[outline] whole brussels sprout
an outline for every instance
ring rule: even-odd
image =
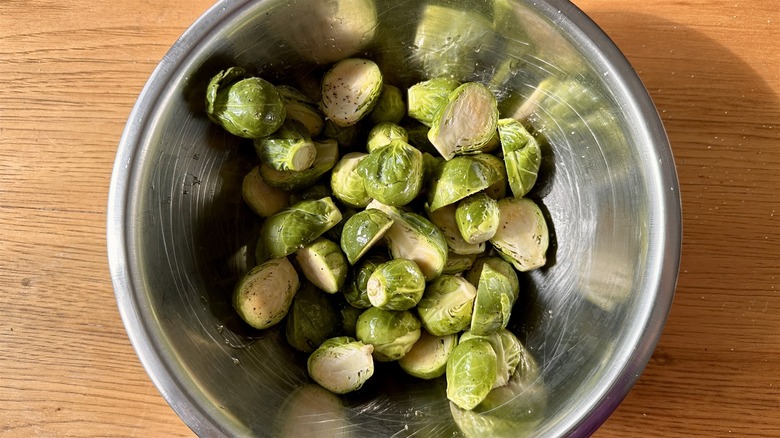
[[[478,82],[469,82],[460,86],[448,96],[448,102],[437,112],[431,125],[431,129],[428,134],[429,140],[446,160],[450,160],[457,155],[483,152],[490,148],[490,143],[494,138],[497,127],[498,111],[496,98],[488,88]]]
[[[369,120],[375,124],[386,122],[397,124],[402,120],[406,113],[406,106],[403,99],[403,93],[399,88],[389,84],[384,84],[380,95],[377,102],[369,115]]]
[[[446,366],[447,388],[447,398],[459,407],[466,410],[472,409],[481,403],[492,389],[496,379],[497,365],[497,358],[492,346],[487,340],[480,338],[473,338],[459,343],[452,352]]]
[[[468,156],[459,156],[445,162],[440,166],[429,195],[429,209],[434,211],[442,207],[456,202],[473,194],[481,191],[502,180],[502,173],[483,159],[483,154]]]
[[[409,310],[401,311],[385,310],[373,307],[363,312],[358,319],[356,330],[357,339],[374,347],[373,356],[376,361],[387,362],[400,359],[410,350],[421,335],[420,322]]]
[[[305,277],[312,283],[319,288],[328,293],[333,294],[339,291],[345,283],[348,271],[348,266],[346,258],[338,244],[324,237],[320,237],[310,243],[305,245],[296,251],[296,259],[301,270]]]
[[[461,432],[468,438],[479,438],[487,436],[502,438],[513,438],[519,436],[531,435],[544,416],[548,401],[549,393],[542,378],[538,365],[528,351],[523,346],[516,370],[511,376],[507,384],[492,389],[482,402],[471,410],[464,410],[452,403],[450,405],[452,416]]]
[[[369,155],[365,153],[355,152],[351,152],[344,155],[335,166],[332,170],[330,182],[333,195],[345,204],[351,207],[359,208],[367,206],[371,199],[366,190],[364,181],[356,171],[358,164]]]
[[[457,333],[468,328],[471,323],[474,301],[476,294],[476,288],[462,277],[453,275],[441,275],[428,285],[422,298],[417,305],[417,312],[424,328],[433,335],[440,336]]]
[[[466,198],[459,202],[455,213],[457,225],[461,235],[465,241],[472,244],[476,244],[486,242],[495,235],[498,227],[500,213],[498,207],[498,202],[484,193],[479,193]]]
[[[367,284],[367,292],[371,304],[376,307],[387,310],[407,310],[415,307],[422,297],[426,287],[425,278],[419,268],[413,261],[405,259],[393,259],[378,266],[371,275]]]
[[[368,134],[366,147],[369,152],[371,152],[380,148],[389,145],[394,140],[400,140],[404,142],[408,142],[408,134],[406,129],[394,123],[386,122],[382,122],[372,127]]]
[[[357,390],[374,374],[374,364],[372,356],[373,347],[348,337],[336,337],[324,341],[309,357],[307,361],[308,373],[312,379],[326,389],[338,394],[343,394]]]
[[[393,225],[394,220],[383,211],[376,209],[369,209],[358,212],[348,219],[344,225],[341,236],[341,247],[345,254],[349,263],[353,265],[381,239],[389,228]]]
[[[252,139],[261,138],[271,134],[279,128],[285,120],[286,114],[282,99],[275,86],[259,77],[246,77],[246,71],[239,67],[231,67],[218,73],[212,77],[207,88],[206,101],[206,113],[210,120],[221,126],[230,133],[240,137]]]
[[[327,339],[335,335],[340,328],[339,313],[327,295],[316,288],[313,284],[304,282],[294,297],[285,321],[285,333],[286,339],[291,346],[297,350],[306,353],[311,353]]]
[[[306,129],[310,137],[317,137],[323,130],[325,122],[323,116],[319,110],[317,104],[296,88],[280,84],[277,88],[285,107],[286,113],[286,120],[295,120],[301,123]]]
[[[339,154],[337,141],[333,140],[326,140],[321,142],[314,141],[314,146],[317,152],[313,165],[309,168],[301,171],[283,170],[282,171],[274,169],[264,163],[260,167],[259,171],[264,180],[273,187],[289,192],[302,190],[315,184],[319,178],[325,174],[334,167],[338,160]]]
[[[254,140],[254,146],[257,154],[263,163],[276,170],[303,171],[313,166],[316,156],[317,150],[305,126],[296,120],[289,119],[285,121],[281,127],[269,136]]]
[[[269,217],[262,225],[257,247],[257,260],[264,260],[268,258],[279,258],[291,254],[300,248],[312,242],[325,232],[337,224],[341,219],[341,213],[330,198],[324,198],[317,200],[307,200],[299,202]]]
[[[367,193],[372,198],[387,205],[396,206],[403,206],[412,201],[420,192],[422,188],[424,173],[422,153],[404,141],[394,139],[390,144],[372,152],[358,164],[357,170],[364,182]]]
[[[290,195],[286,192],[271,186],[261,177],[259,170],[259,166],[255,166],[243,179],[242,186],[242,198],[249,207],[253,211],[261,217],[268,217],[276,213],[290,205]]]
[[[251,326],[258,329],[266,329],[281,321],[288,312],[293,298],[300,286],[298,274],[287,258],[283,257],[266,261],[258,265],[245,274],[236,285],[233,294],[233,306],[242,320]]]
[[[371,252],[360,260],[353,271],[352,278],[343,290],[344,296],[348,303],[353,306],[362,309],[373,307],[368,297],[367,288],[368,280],[376,267],[389,260],[388,256],[379,252]]]
[[[508,278],[486,264],[482,267],[473,308],[470,330],[474,335],[484,336],[493,334],[508,324],[513,304],[512,283]]]
[[[500,213],[500,223],[497,232],[490,241],[495,249],[499,251],[499,255],[510,263],[519,271],[527,271],[541,267],[546,263],[546,253],[549,243],[549,234],[546,221],[539,207],[531,200],[527,198],[504,198],[498,202]]]
[[[420,337],[409,352],[398,361],[399,366],[407,373],[415,377],[423,379],[433,379],[441,376],[445,373],[447,361],[458,342],[458,338],[456,334],[441,336],[435,336],[423,330]]]
[[[358,58],[347,58],[336,63],[325,73],[322,83],[322,109],[327,118],[340,126],[347,126],[354,125],[371,111],[378,100],[383,87],[383,79],[382,74],[377,64],[370,60]]]
[[[408,108],[408,115],[417,120],[427,127],[430,127],[436,114],[448,101],[448,95],[462,84],[458,81],[448,77],[439,77],[417,83],[408,88],[407,92]]]
[[[514,196],[519,197],[525,196],[535,184],[541,163],[541,148],[536,140],[519,121],[511,118],[498,120],[498,128],[509,184]]]
[[[442,233],[451,252],[458,254],[470,255],[479,254],[485,251],[486,246],[484,242],[476,243],[470,243],[466,241],[460,231],[456,218],[457,204],[453,203],[440,208],[436,210],[427,212],[427,216],[430,220]]]
[[[528,354],[524,347],[514,334],[505,328],[501,328],[496,332],[490,335],[484,336],[478,336],[469,331],[464,332],[460,337],[460,341],[463,342],[469,339],[481,337],[490,342],[497,356],[497,377],[493,387],[495,388],[506,385],[511,377],[514,373],[523,356]]]

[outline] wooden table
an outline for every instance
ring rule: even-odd
[[[0,5],[0,436],[189,436],[193,434],[165,403],[143,370],[127,338],[118,313],[108,271],[105,237],[105,215],[110,174],[119,137],[135,99],[154,67],[183,31],[212,4],[210,0],[143,0],[85,1],[1,0]],[[634,65],[655,100],[666,125],[678,167],[684,210],[684,244],[678,289],[665,333],[639,382],[597,435],[602,437],[645,436],[780,436],[780,201],[780,13],[776,0],[577,0],[577,4],[605,29]]]

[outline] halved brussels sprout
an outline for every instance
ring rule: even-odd
[[[369,152],[371,152],[380,148],[389,145],[394,140],[400,140],[404,142],[408,142],[408,135],[406,129],[394,123],[386,122],[382,122],[372,127],[368,134],[366,147]]]
[[[210,120],[221,126],[229,132],[240,137],[252,139],[261,138],[269,135],[281,127],[286,115],[284,105],[280,96],[274,85],[259,77],[246,77],[246,71],[239,67],[231,67],[213,76],[207,88],[206,101],[206,113]]]
[[[492,269],[488,263],[482,267],[474,303],[470,329],[473,334],[482,336],[491,335],[507,325],[510,317],[513,303],[512,285],[510,280],[498,271]]]
[[[425,153],[429,153],[444,162],[444,160],[439,154],[435,147],[429,142],[427,135],[430,128],[423,124],[415,121],[408,121],[402,125],[406,131],[408,136],[408,143]]]
[[[321,142],[315,141],[316,155],[313,165],[308,169],[301,171],[294,171],[288,170],[284,171],[276,170],[265,164],[261,165],[259,171],[264,180],[270,185],[285,191],[298,191],[311,186],[316,183],[318,179],[334,167],[338,160],[339,156],[338,145],[335,140],[326,140]]]
[[[289,193],[271,186],[261,177],[259,170],[259,166],[255,166],[243,179],[242,186],[242,197],[249,208],[261,217],[268,217],[282,210],[290,205],[290,197]]]
[[[324,388],[338,394],[343,394],[357,390],[374,374],[374,364],[372,355],[373,347],[349,337],[335,337],[325,341],[310,355],[307,361],[307,367],[310,377]]]
[[[341,247],[347,257],[348,262],[353,265],[380,239],[384,236],[385,232],[391,227],[394,221],[387,214],[380,210],[374,209],[369,209],[358,212],[348,219],[344,225],[341,236]]]
[[[317,137],[323,130],[325,122],[322,114],[319,110],[316,103],[310,99],[300,91],[293,87],[280,84],[277,88],[285,107],[286,113],[286,120],[295,120],[301,123],[307,130],[310,137]]]
[[[446,241],[440,230],[429,220],[414,213],[403,212],[393,207],[382,207],[380,203],[373,202],[366,208],[382,208],[395,221],[384,235],[393,258],[402,258],[414,261],[424,274],[426,281],[432,280],[440,275],[446,263],[448,250]]]
[[[464,332],[460,338],[461,342],[474,338],[483,338],[490,342],[497,356],[497,376],[494,384],[494,388],[506,385],[511,377],[514,373],[523,356],[527,353],[523,346],[514,334],[505,328],[501,328],[496,332],[490,335],[484,336],[476,335],[469,331]]]
[[[375,124],[386,122],[397,124],[402,120],[406,113],[406,106],[403,99],[403,93],[399,88],[389,84],[384,84],[380,95],[377,102],[369,115],[370,121]]]
[[[408,115],[422,123],[424,126],[430,127],[436,114],[448,101],[449,94],[460,86],[460,82],[449,77],[439,77],[417,83],[408,88],[407,92],[408,108]]]
[[[259,158],[267,165],[273,169],[281,171],[302,171],[312,167],[317,154],[317,150],[305,126],[296,120],[286,120],[280,128],[269,136],[254,140],[254,147]]]
[[[373,307],[368,297],[367,290],[367,284],[370,277],[376,267],[389,260],[388,256],[380,252],[371,252],[360,260],[353,271],[352,278],[343,290],[344,296],[348,303],[356,308],[365,309]]]
[[[425,278],[417,265],[413,261],[405,259],[394,259],[378,266],[371,275],[367,284],[367,293],[372,306],[387,310],[407,310],[415,307],[422,297],[426,287]]]
[[[382,203],[393,206],[402,206],[408,204],[419,194],[422,187],[424,174],[422,153],[418,150],[402,140],[393,140],[390,144],[372,152],[358,164],[357,171],[363,179],[368,195]]]
[[[311,353],[325,341],[335,335],[340,328],[339,313],[327,295],[319,290],[313,284],[304,282],[294,297],[285,321],[285,333],[286,339],[291,346],[297,350],[306,353]]]
[[[290,203],[293,204],[305,200],[314,200],[333,196],[333,192],[329,186],[324,184],[316,183],[299,191],[290,193]]]
[[[486,161],[482,154],[470,156],[459,156],[442,163],[434,181],[432,189],[429,193],[429,210],[434,211],[442,207],[456,202],[470,195],[481,191],[502,180],[502,174],[493,166]]]
[[[420,322],[409,310],[401,311],[385,310],[373,307],[363,312],[358,319],[356,330],[357,339],[374,347],[373,355],[375,360],[385,362],[397,360],[401,358],[410,350],[421,335]]]
[[[549,243],[549,234],[545,219],[540,209],[535,202],[527,198],[504,198],[498,202],[500,213],[500,222],[499,227],[495,235],[490,241],[495,249],[499,251],[500,256],[509,262],[519,271],[527,271],[541,267],[546,263],[546,253]]]
[[[454,156],[464,154],[473,154],[485,151],[493,138],[497,128],[498,112],[496,98],[488,88],[478,82],[469,82],[460,86],[448,96],[448,101],[435,115],[428,136],[429,140],[446,160],[451,160]]]
[[[498,202],[484,193],[478,193],[460,201],[457,206],[455,214],[458,230],[465,241],[472,244],[484,243],[494,236],[498,227],[500,213],[498,207]]]
[[[476,243],[470,243],[465,240],[460,232],[456,217],[457,205],[454,203],[445,206],[433,211],[428,211],[427,215],[430,220],[442,233],[451,252],[465,255],[478,254],[484,252],[486,246],[484,242]]]
[[[512,295],[511,303],[514,304],[518,297],[520,288],[517,273],[512,265],[508,262],[497,256],[487,256],[478,258],[470,269],[465,273],[464,278],[476,287],[479,283],[479,279],[484,265],[489,265],[495,271],[505,276],[509,282],[510,286],[509,290]]]
[[[336,63],[324,74],[322,85],[322,109],[327,118],[340,126],[347,126],[354,125],[371,111],[378,100],[382,90],[383,82],[382,74],[377,64],[370,60],[358,58],[347,58]]]
[[[363,178],[357,173],[356,169],[359,163],[369,155],[365,153],[355,152],[351,152],[344,155],[335,166],[332,171],[330,182],[333,195],[345,204],[352,207],[358,208],[365,207],[372,200],[366,190]]]
[[[528,350],[523,347],[516,370],[506,385],[493,388],[481,403],[471,410],[464,410],[451,403],[451,413],[460,431],[468,438],[481,438],[487,436],[502,438],[513,438],[519,436],[531,435],[544,416],[546,409],[549,394],[542,377],[538,366]]]
[[[257,251],[257,260],[264,260],[268,258],[280,258],[292,253],[313,241],[329,229],[336,225],[341,219],[341,213],[330,198],[324,198],[317,200],[307,200],[299,202],[275,214],[267,219],[261,227]]]
[[[476,288],[462,277],[453,275],[441,275],[428,285],[422,298],[417,306],[417,312],[423,326],[429,332],[434,335],[440,336],[457,333],[468,328],[471,322],[474,301],[476,294]]]
[[[286,257],[266,261],[258,265],[245,274],[236,285],[233,294],[233,306],[241,318],[252,327],[259,329],[266,329],[281,321],[288,312],[293,298],[298,290],[300,284],[298,275],[295,269]]]
[[[415,377],[423,379],[433,379],[441,376],[445,373],[447,362],[451,354],[458,342],[458,338],[456,334],[441,336],[435,336],[422,329],[420,337],[409,352],[398,361],[399,366],[407,373]]]
[[[459,254],[449,251],[447,258],[447,263],[444,268],[442,274],[450,274],[448,275],[460,274],[472,268],[474,263],[477,258],[477,254]]]
[[[487,195],[496,200],[506,197],[508,181],[506,173],[506,168],[504,162],[499,158],[493,155],[486,153],[474,155],[472,157],[480,161],[484,164],[491,167],[496,170],[500,177],[496,182],[487,187],[484,191]]]
[[[497,365],[497,358],[492,346],[487,340],[480,338],[473,338],[459,343],[454,349],[447,363],[446,371],[447,383],[447,398],[459,407],[466,410],[472,409],[481,403],[492,389],[496,379]]]
[[[296,251],[296,259],[305,277],[317,287],[328,293],[332,294],[338,292],[343,286],[346,280],[348,269],[347,260],[340,247],[337,243],[323,237],[320,237],[312,242],[304,246]]]
[[[511,118],[506,118],[498,121],[498,132],[500,137],[502,149],[510,187],[514,196],[519,197],[525,196],[535,184],[541,163],[541,148],[536,140],[519,121]]]

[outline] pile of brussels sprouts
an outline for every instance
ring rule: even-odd
[[[500,118],[495,95],[481,83],[434,77],[403,90],[384,82],[379,66],[369,59],[351,58],[337,62],[323,75],[318,97],[311,98],[292,86],[276,86],[235,66],[219,73],[210,81],[206,100],[208,117],[234,135],[252,139],[260,163],[243,180],[243,196],[248,206],[264,220],[255,251],[256,266],[244,275],[234,290],[233,305],[243,320],[254,328],[265,329],[283,322],[290,346],[308,355],[309,377],[335,394],[358,390],[374,373],[374,361],[395,361],[408,374],[426,380],[446,375],[448,399],[466,411],[479,405],[492,389],[508,384],[516,369],[534,361],[518,339],[506,327],[520,292],[518,273],[544,266],[549,234],[542,212],[532,199],[524,197],[535,184],[541,160],[539,144],[517,120]]]

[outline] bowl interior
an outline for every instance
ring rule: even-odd
[[[252,331],[237,320],[230,303],[232,288],[247,264],[259,222],[241,201],[240,182],[256,160],[251,144],[231,136],[207,120],[202,102],[209,77],[230,65],[241,65],[277,84],[286,83],[306,90],[329,62],[354,54],[377,60],[389,83],[404,87],[420,79],[446,74],[488,84],[499,97],[502,116],[522,119],[542,141],[544,157],[540,179],[532,195],[547,216],[552,233],[547,267],[522,275],[523,290],[510,326],[533,354],[542,375],[518,392],[512,410],[514,432],[538,436],[588,433],[600,425],[623,398],[649,359],[666,317],[676,282],[680,240],[679,202],[674,166],[663,128],[645,90],[619,51],[583,14],[566,1],[458,1],[356,0],[283,1],[221,1],[184,34],[155,71],[131,116],[117,156],[109,208],[109,250],[119,306],[129,334],[152,379],[175,410],[198,434],[356,436],[450,436],[460,433],[451,415],[443,380],[423,381],[407,377],[392,365],[383,366],[361,391],[340,398],[321,391],[305,376],[305,358],[288,347],[280,330]]]

